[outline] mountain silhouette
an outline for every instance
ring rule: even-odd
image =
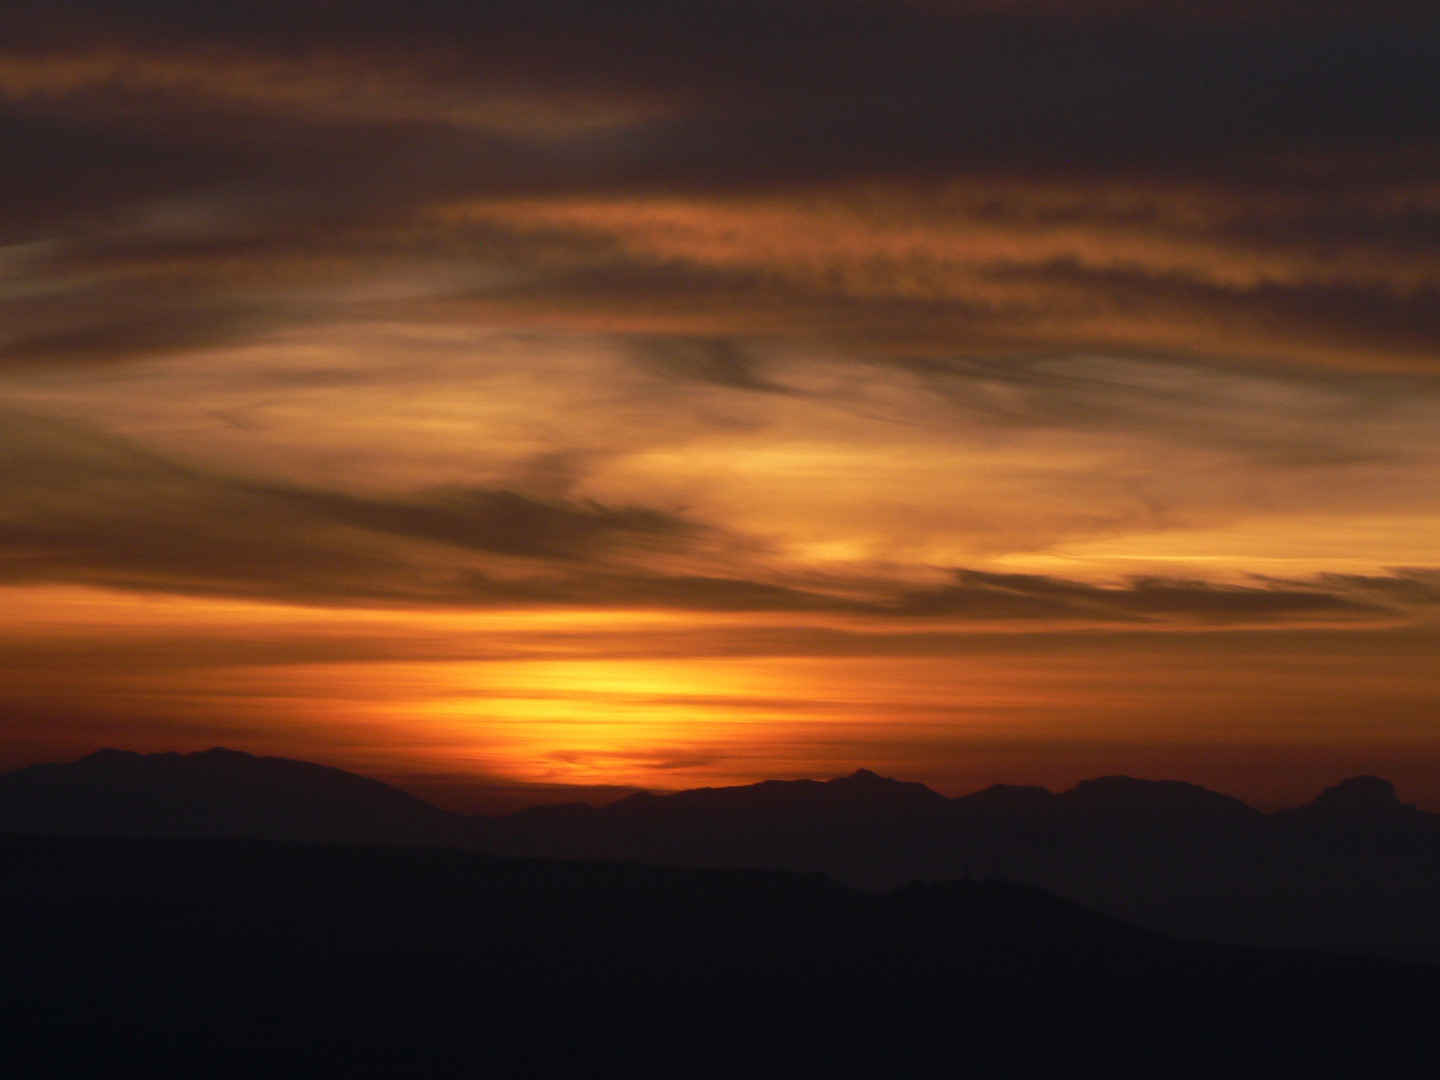
[[[1062,812],[1077,818],[1113,823],[1120,826],[1201,828],[1252,823],[1260,813],[1237,799],[1212,792],[1198,785],[1176,781],[1150,781],[1121,776],[1109,776],[1080,782],[1075,788],[1058,796],[1057,805]]]
[[[322,765],[217,748],[187,755],[164,753],[145,755],[106,748],[67,765],[38,764],[0,776],[0,827],[10,831],[104,835],[264,838],[375,844],[461,842],[464,819],[382,782]]]
[[[1386,780],[1370,776],[1357,776],[1325,789],[1307,806],[1282,813],[1285,818],[1335,821],[1354,826],[1373,824],[1422,823],[1427,816],[1411,805],[1402,803],[1397,796],[1393,784]]]
[[[0,946],[0,1067],[10,1076],[281,1077],[508,1076],[689,1077],[1006,1076],[1327,1077],[1431,1075],[1440,1064],[1440,971],[1386,961],[1203,944],[1162,937],[1086,910],[1032,886],[997,881],[914,884],[883,895],[859,893],[823,876],[736,870],[687,870],[615,863],[515,860],[456,850],[350,847],[253,841],[0,836]]]
[[[0,831],[120,836],[239,838],[466,848],[515,857],[632,861],[689,868],[748,868],[823,873],[853,888],[884,893],[918,880],[1004,879],[1033,884],[1096,910],[1159,932],[1209,941],[1338,951],[1440,963],[1440,817],[1405,805],[1385,780],[1361,776],[1328,788],[1307,806],[1268,814],[1193,784],[1109,776],[1083,782],[1067,792],[1001,785],[956,798],[864,770],[839,779],[780,781],[659,795],[640,793],[597,809],[583,804],[538,807],[499,817],[473,817],[444,811],[386,784],[323,766],[216,749],[189,755],[102,751],[70,764],[34,766],[0,776]]]

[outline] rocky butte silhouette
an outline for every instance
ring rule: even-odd
[[[673,866],[822,872],[854,888],[882,893],[915,881],[1003,879],[1033,884],[1091,908],[1159,932],[1215,942],[1328,950],[1436,962],[1440,953],[1440,817],[1403,804],[1387,781],[1361,776],[1324,790],[1309,806],[1268,814],[1193,784],[1109,776],[1083,782],[1068,792],[1000,785],[955,799],[865,770],[832,781],[772,781],[740,787],[635,795],[599,808],[579,804],[539,807],[500,817],[469,817],[440,809],[382,783],[323,766],[218,749],[189,755],[102,751],[67,765],[37,765],[0,776],[0,831],[88,835],[241,838],[469,848],[509,856],[634,861]]]

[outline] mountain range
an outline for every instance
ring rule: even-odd
[[[1095,910],[1155,931],[1204,941],[1315,949],[1440,963],[1440,817],[1401,803],[1386,780],[1358,776],[1327,789],[1307,806],[1265,814],[1235,799],[1187,783],[1107,777],[1082,782],[1066,793],[1000,784],[957,799],[864,770],[840,779],[783,781],[656,795],[641,793],[598,808],[582,804],[538,807],[499,817],[469,816],[446,811],[379,781],[320,765],[217,749],[188,755],[102,751],[68,764],[35,765],[0,776],[0,831],[100,836],[241,838],[351,844],[465,848],[514,857],[632,861],[671,866],[820,872],[861,891],[885,892],[915,881],[1001,879],[1035,885]]]

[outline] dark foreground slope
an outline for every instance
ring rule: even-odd
[[[1428,1076],[1440,1063],[1440,974],[1395,963],[1187,943],[1136,930],[1027,886],[991,882],[914,886],[883,896],[860,894],[816,875],[511,860],[455,851],[266,843],[8,836],[0,839],[0,907],[5,963],[0,968],[0,1072],[6,1075],[191,1077],[314,1076],[810,1076],[953,1075],[1272,1076]]]

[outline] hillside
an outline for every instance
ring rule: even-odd
[[[1114,1076],[1392,1076],[1440,1065],[1440,973],[1390,962],[1178,942],[1122,924],[1028,886],[997,882],[916,885],[885,895],[860,894],[821,876],[504,859],[466,852],[223,841],[0,837],[0,904],[5,965],[0,969],[1,1063],[10,1075],[192,1077],[315,1076],[721,1076],[1044,1075],[1080,1070]]]

